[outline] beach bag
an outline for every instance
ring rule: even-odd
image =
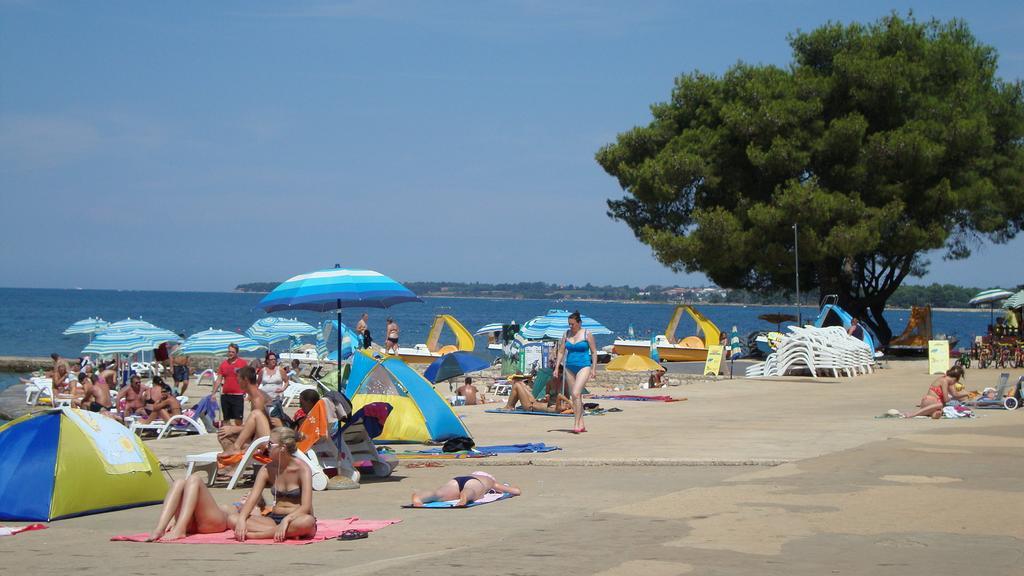
[[[457,437],[447,440],[442,447],[442,451],[446,453],[466,451],[473,449],[475,443],[471,438],[465,437]]]

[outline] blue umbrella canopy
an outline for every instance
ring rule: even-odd
[[[132,354],[154,349],[152,341],[139,334],[125,331],[106,331],[99,334],[82,350],[82,354],[95,354],[99,356],[110,356],[118,354]]]
[[[568,319],[570,311],[551,309],[546,315],[537,317],[525,323],[520,331],[520,335],[527,339],[532,340],[547,338],[557,339],[562,337],[569,328]],[[607,334],[613,334],[610,330],[595,320],[585,315],[581,315],[581,327],[596,335]]]
[[[237,345],[241,351],[250,352],[265,348],[265,346],[256,341],[236,332],[214,329],[210,329],[191,335],[174,351],[174,355],[223,355],[227,353],[228,345],[233,343]]]
[[[82,334],[91,334],[102,331],[110,324],[100,318],[90,318],[92,317],[77,321],[64,330],[63,335]]]
[[[244,333],[248,337],[265,345],[269,345],[298,336],[315,336],[318,332],[317,328],[307,323],[293,319],[273,317],[268,317],[255,321]]]
[[[504,323],[492,323],[484,326],[475,331],[473,335],[478,335],[485,334],[493,332],[498,332],[502,331],[504,327]]]
[[[333,268],[296,276],[282,283],[260,301],[259,307],[268,313],[281,310],[300,309],[322,312],[337,311],[337,322],[341,324],[341,309],[351,307],[387,308],[396,304],[408,302],[423,302],[414,293],[389,277],[372,270],[342,268],[338,265]],[[337,349],[343,352],[342,335],[340,329],[337,333]]]
[[[471,352],[463,351],[457,351],[443,355],[428,366],[424,373],[424,377],[431,382],[435,383],[441,381],[446,380],[488,368],[491,364],[490,360]]]
[[[333,268],[296,276],[282,283],[260,301],[259,307],[268,312],[297,309],[325,312],[351,307],[386,308],[403,302],[423,302],[417,296],[401,284],[389,277],[372,270]]]

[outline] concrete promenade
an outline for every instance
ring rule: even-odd
[[[154,506],[52,523],[48,530],[0,539],[0,551],[6,567],[25,566],[34,574],[105,574],[128,566],[140,574],[192,573],[415,574],[743,574],[1019,574],[1024,573],[1024,468],[1024,412],[986,411],[974,420],[875,419],[888,408],[908,409],[920,399],[931,380],[922,362],[894,362],[876,374],[854,378],[700,381],[654,392],[687,398],[685,402],[653,403],[598,400],[604,407],[619,407],[624,411],[587,419],[587,434],[573,435],[569,418],[486,414],[483,407],[457,407],[479,445],[543,441],[563,447],[555,453],[436,462],[441,467],[400,467],[391,479],[366,481],[359,490],[315,493],[317,516],[404,520],[363,540],[274,547],[111,543],[110,535],[150,530],[158,512]],[[438,511],[400,509],[414,488],[429,488],[479,467],[524,488],[522,497],[470,510]],[[213,449],[212,438],[189,437],[149,443],[163,463],[175,467],[185,454]],[[970,370],[966,385],[972,389],[994,384],[998,370]],[[216,498],[226,504],[244,492],[216,489]],[[1015,381],[1024,371],[1009,371]],[[180,467],[167,472],[180,478]]]

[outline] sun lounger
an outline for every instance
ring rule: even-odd
[[[228,490],[234,489],[240,480],[242,476],[252,464],[255,457],[256,452],[269,443],[270,437],[264,436],[253,441],[237,465],[227,485]],[[328,478],[322,469],[308,458],[305,454],[300,451],[295,451],[295,457],[303,462],[310,467],[313,473],[313,490],[324,490],[327,485]]]
[[[177,431],[188,433],[194,432],[199,435],[203,435],[208,433],[206,428],[201,420],[197,420],[182,414],[173,416],[166,421],[160,420],[155,420],[149,423],[143,423],[138,419],[132,417],[129,429],[134,432],[139,433],[145,431],[153,431],[157,432],[157,439],[161,439],[170,432]]]

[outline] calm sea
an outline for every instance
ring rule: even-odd
[[[141,318],[163,328],[188,335],[212,327],[243,332],[253,321],[265,316],[257,307],[261,294],[94,290],[20,289],[0,288],[0,355],[43,356],[56,352],[68,357],[77,357],[88,342],[87,335],[63,336],[62,332],[70,324],[83,318],[99,316],[110,321],[132,318]],[[409,345],[424,341],[433,316],[440,313],[453,314],[471,332],[487,323],[516,321],[522,323],[553,308],[576,309],[602,323],[617,334],[625,334],[631,324],[637,336],[663,331],[674,305],[574,301],[425,298],[423,303],[402,304],[389,309],[346,309],[342,320],[353,327],[362,312],[369,312],[371,331],[376,341],[381,341],[386,318],[391,315],[400,323],[402,345]],[[709,306],[700,306],[701,311],[726,332],[736,325],[742,335],[772,326],[756,317],[769,312],[795,312],[792,308],[749,306]],[[934,312],[933,317],[935,332],[957,335],[963,343],[985,330],[990,315],[986,312]],[[899,333],[906,326],[908,311],[891,309],[886,315],[895,333]],[[288,315],[314,324],[333,315],[298,311]],[[16,375],[0,374],[0,390],[18,379]],[[691,320],[685,318],[679,333],[688,334],[696,330]],[[598,336],[598,345],[611,344],[613,336]],[[455,339],[446,331],[441,340],[448,344]],[[804,318],[813,317],[817,312],[804,308]]]

